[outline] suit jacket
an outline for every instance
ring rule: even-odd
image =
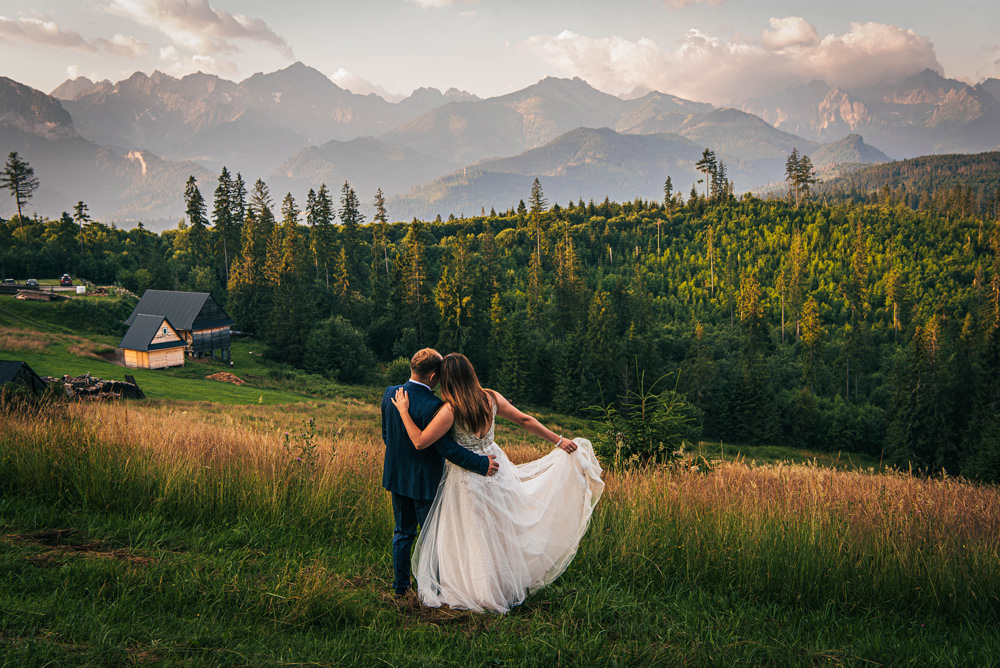
[[[392,400],[398,388],[403,387],[409,396],[409,413],[416,425],[423,431],[444,403],[435,394],[422,385],[409,381],[401,386],[387,387],[381,404],[382,416],[382,435],[386,447],[383,476],[383,487],[389,491],[409,498],[433,501],[442,476],[445,458],[458,466],[483,475],[488,471],[489,458],[476,454],[460,446],[447,434],[430,447],[417,451],[408,435],[402,420]]]

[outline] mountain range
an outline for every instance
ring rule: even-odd
[[[300,63],[238,82],[200,73],[178,79],[159,72],[137,73],[119,82],[70,79],[48,94],[0,77],[0,152],[18,151],[34,168],[42,184],[30,207],[51,217],[83,199],[96,219],[173,226],[183,213],[183,182],[194,174],[208,199],[223,164],[250,183],[264,177],[277,201],[290,191],[301,203],[307,190],[325,183],[335,195],[347,180],[366,204],[380,187],[389,199],[392,219],[508,208],[527,196],[533,178],[540,178],[550,200],[660,198],[667,175],[683,193],[702,176],[693,167],[707,147],[723,161],[738,193],[783,181],[785,160],[793,147],[810,156],[817,168],[836,171],[838,165],[879,162],[932,153],[972,153],[1000,148],[1000,80],[989,79],[973,87],[928,70],[896,84],[868,90],[843,90],[819,81],[732,108],[720,108],[655,91],[625,100],[597,90],[582,80],[549,78],[510,94],[484,99],[456,90],[420,89],[398,103],[342,89],[318,71]],[[11,215],[12,201],[0,199],[0,215]]]

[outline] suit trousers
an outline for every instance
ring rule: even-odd
[[[391,494],[395,525],[393,540],[394,590],[396,594],[404,594],[410,587],[411,561],[411,550],[417,536],[418,526],[423,526],[433,502],[429,500],[412,499],[395,493]]]

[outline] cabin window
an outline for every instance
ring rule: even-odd
[[[163,333],[164,335],[168,334],[168,330],[167,328],[163,328]]]

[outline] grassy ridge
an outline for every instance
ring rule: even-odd
[[[8,661],[22,665],[189,663],[193,665],[673,665],[990,665],[1000,658],[1000,492],[954,480],[929,480],[791,464],[763,467],[729,461],[708,474],[667,472],[605,474],[607,489],[577,558],[564,576],[506,617],[421,609],[389,598],[391,514],[379,483],[381,459],[377,408],[366,401],[298,403],[284,407],[70,406],[44,416],[12,416],[0,425],[0,620]],[[539,448],[504,428],[497,437],[515,462],[535,458]],[[316,418],[314,436],[301,423]]]

